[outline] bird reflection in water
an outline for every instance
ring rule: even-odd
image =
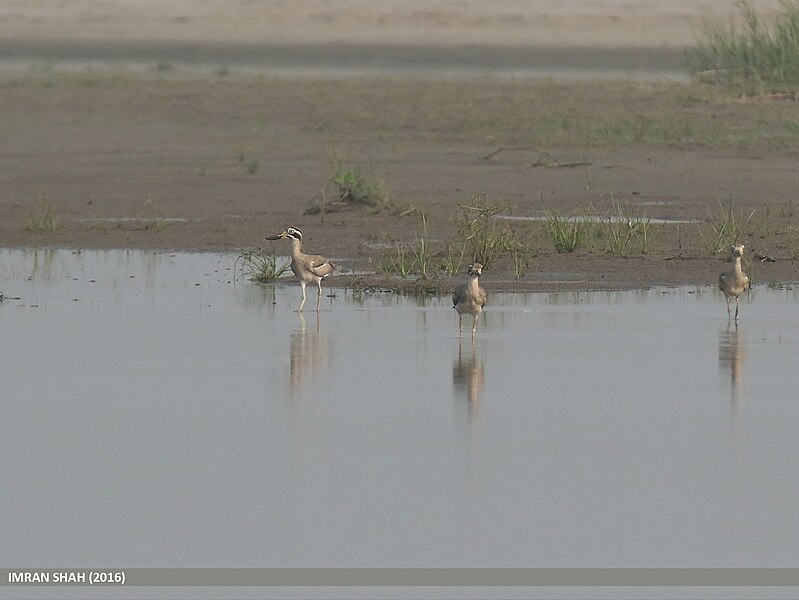
[[[733,435],[737,437],[739,425],[739,420],[741,385],[741,379],[745,357],[745,349],[744,338],[739,329],[737,322],[728,323],[726,328],[719,333],[718,355],[720,373],[729,372],[730,382],[730,416]]]
[[[469,344],[469,351],[463,352],[463,341],[459,340],[458,356],[453,365],[453,384],[456,391],[464,395],[467,403],[468,414],[470,419],[474,417],[479,409],[481,395],[484,382],[484,370],[482,362],[477,353],[475,341]]]
[[[313,318],[314,324],[307,325],[303,313],[298,313],[299,329],[290,334],[290,382],[291,398],[296,398],[300,395],[302,380],[312,380],[319,375],[324,368],[327,355],[323,338],[321,334],[321,325],[320,314],[316,312]]]

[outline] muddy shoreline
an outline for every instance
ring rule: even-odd
[[[608,215],[619,209],[654,219],[694,221],[653,226],[651,243],[644,253],[631,246],[624,256],[611,256],[601,235],[566,254],[556,253],[543,221],[503,221],[532,251],[517,282],[508,253],[485,271],[485,282],[501,282],[501,289],[624,289],[662,285],[714,283],[725,263],[707,248],[722,211],[729,206],[740,223],[755,211],[741,235],[751,249],[776,258],[776,262],[752,265],[755,283],[797,281],[799,214],[795,211],[796,151],[783,124],[794,118],[794,102],[741,103],[726,97],[700,97],[702,91],[690,86],[613,81],[584,83],[478,77],[437,81],[408,78],[303,78],[212,76],[200,79],[155,69],[152,77],[129,72],[39,72],[6,78],[0,90],[4,112],[0,156],[3,161],[0,234],[6,247],[131,248],[232,252],[265,244],[262,239],[291,224],[304,229],[306,250],[340,260],[346,272],[374,273],[377,282],[400,245],[407,249],[418,243],[423,213],[427,219],[431,277],[447,279],[439,267],[450,250],[465,244],[457,222],[460,206],[472,203],[476,193],[517,217],[551,213]],[[382,182],[390,202],[383,207],[348,207],[324,216],[307,214],[336,168],[352,169]],[[615,129],[652,122],[641,140],[626,141]],[[691,136],[676,128],[675,141],[659,139],[674,122]],[[752,129],[740,143],[724,140],[747,126]],[[581,142],[584,130],[598,139]],[[289,247],[275,246],[276,254],[286,254]],[[517,149],[492,155],[501,146]]]

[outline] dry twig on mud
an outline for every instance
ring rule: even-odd
[[[546,168],[573,168],[581,166],[588,166],[592,165],[592,161],[581,161],[571,162],[565,163],[557,161],[546,163],[539,159],[539,160],[531,164],[532,167],[537,167],[542,166]]]
[[[562,162],[549,152],[533,147],[501,147],[481,158],[484,160],[488,160],[504,151],[531,151],[539,153],[539,158],[530,165],[534,168],[541,166],[548,168],[573,168],[581,166],[588,166],[592,164],[592,161]],[[547,156],[550,160],[543,160],[542,156]]]
[[[554,163],[558,161],[551,153],[532,147],[500,147],[494,151],[482,157],[483,160],[488,160],[501,152],[506,151],[533,151],[550,157]]]
[[[482,157],[483,160],[488,160],[501,152],[506,151],[525,151],[536,150],[535,148],[529,147],[499,147],[499,148],[488,154]]]

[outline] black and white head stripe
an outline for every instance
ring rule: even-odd
[[[286,231],[287,235],[293,238],[301,241],[302,239],[302,234],[301,230],[295,227],[288,227]]]

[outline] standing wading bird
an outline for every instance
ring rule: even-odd
[[[731,315],[731,310],[730,301],[734,296],[736,303],[735,318],[736,323],[738,318],[739,304],[739,296],[749,288],[750,281],[748,276],[743,271],[741,265],[741,261],[744,250],[744,244],[733,244],[732,249],[733,270],[721,273],[719,277],[719,287],[726,297],[728,314],[728,319]]]
[[[302,288],[302,300],[297,312],[302,311],[306,298],[306,285],[310,283],[316,283],[318,290],[317,306],[316,310],[319,311],[322,291],[321,285],[322,279],[332,273],[336,265],[320,255],[309,255],[301,252],[302,238],[302,233],[297,227],[290,227],[275,236],[264,238],[266,240],[276,240],[286,238],[291,238],[292,247],[290,268],[299,280]]]
[[[472,331],[472,336],[474,339],[480,314],[486,302],[486,292],[479,284],[479,279],[482,269],[482,265],[476,262],[469,265],[468,269],[469,281],[457,287],[453,292],[452,298],[453,302],[453,308],[459,313],[459,331],[462,336],[463,330],[462,317],[464,313],[473,315],[474,319]]]

